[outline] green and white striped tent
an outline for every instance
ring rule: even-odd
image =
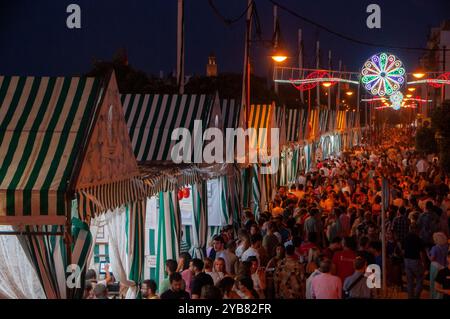
[[[299,140],[301,128],[301,119],[303,114],[302,110],[298,109],[288,109],[286,110],[287,116],[287,141],[292,142],[296,142]]]
[[[250,141],[250,148],[254,150],[259,149],[270,151],[271,147],[271,143],[278,143],[278,141],[271,141],[270,132],[270,128],[278,128],[276,113],[277,112],[275,104],[257,105],[252,105],[250,110],[248,126],[249,128],[262,129]],[[253,163],[249,170],[249,174],[251,177],[251,190],[252,197],[251,204],[252,210],[256,218],[259,218],[259,214],[265,210],[273,196],[273,190],[276,185],[276,179],[275,175],[260,174],[261,163]],[[245,177],[242,182],[249,181]],[[247,190],[246,186],[243,187]]]
[[[213,100],[213,96],[201,95],[174,95],[126,94],[121,96],[128,128],[133,149],[138,162],[163,161],[172,161],[171,154],[171,150],[176,143],[175,141],[171,140],[171,134],[175,128],[186,128],[192,133],[194,129],[194,120],[202,121],[203,128],[207,127],[211,107]]]
[[[25,225],[28,236],[22,238],[24,250],[28,252],[48,298],[62,298],[69,297],[61,280],[66,275],[64,265],[75,263],[83,267],[86,263],[86,252],[91,243],[90,237],[85,231],[82,221],[77,224],[77,231],[63,226],[71,224],[71,215],[78,215],[81,220],[88,222],[90,216],[114,207],[119,204],[141,200],[144,193],[143,184],[138,180],[139,172],[131,148],[114,74],[104,79],[84,77],[34,77],[0,76],[0,224],[17,226]],[[71,255],[67,253],[67,246],[62,245],[62,233],[71,234],[74,241]],[[73,214],[72,199],[77,199],[77,213]],[[45,231],[45,235],[39,236],[33,234]]]
[[[176,164],[172,162],[171,151],[176,142],[171,139],[172,131],[177,128],[185,128],[193,135],[195,121],[201,121],[203,130],[207,128],[215,96],[198,95],[125,94],[121,96],[128,129],[134,153],[140,165],[141,176],[144,182],[145,192],[147,197],[157,196],[158,201],[156,217],[157,221],[157,228],[149,230],[149,252],[156,257],[156,266],[150,270],[151,277],[159,283],[164,277],[164,264],[167,259],[178,259],[180,247],[181,219],[177,193],[180,188],[189,185],[197,185],[203,181],[194,165]],[[202,201],[198,189],[194,187],[195,208],[193,214],[194,221],[201,222],[204,218],[204,210],[201,206]],[[200,232],[206,234],[206,229],[196,224],[192,230],[198,243],[200,236]],[[192,146],[191,151],[193,161],[194,150]],[[191,238],[191,233],[186,237]]]
[[[98,102],[101,83],[100,79],[90,78],[8,77],[1,76],[0,82],[0,222],[6,224],[34,224],[65,225],[68,207],[66,198],[69,184],[74,171],[75,163],[85,142],[88,126]]]
[[[192,225],[184,227],[184,238],[191,247],[191,252],[194,256],[202,257],[205,251],[208,237],[211,231],[208,227],[208,219],[206,199],[206,179],[211,178],[200,173],[205,168],[187,164],[173,164],[171,156],[171,150],[175,143],[171,138],[172,131],[176,128],[186,128],[193,136],[194,124],[195,119],[200,121],[204,130],[212,125],[212,116],[216,121],[216,116],[221,129],[235,128],[238,122],[240,105],[233,100],[219,100],[218,96],[196,95],[150,95],[126,94],[121,96],[126,120],[135,155],[139,163],[147,197],[157,196],[158,200],[157,225],[156,229],[149,229],[149,254],[156,257],[156,266],[150,269],[150,276],[158,282],[164,278],[164,260],[178,257],[180,242],[181,221],[177,193],[180,188],[187,186],[191,187],[193,203]],[[225,186],[226,216],[232,221],[228,216],[237,210],[228,208],[239,200],[238,195]],[[226,183],[225,177],[219,176],[222,182]]]

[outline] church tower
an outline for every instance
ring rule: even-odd
[[[218,73],[216,61],[216,57],[214,53],[211,53],[208,57],[208,63],[206,69],[206,75],[209,77],[217,77]]]

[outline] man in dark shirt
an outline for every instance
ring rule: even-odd
[[[395,238],[398,242],[403,243],[403,242],[407,235],[408,234],[410,222],[406,213],[406,208],[403,206],[399,208],[397,216],[394,218],[392,226],[393,231]]]
[[[177,271],[169,276],[170,284],[170,289],[163,293],[160,297],[162,299],[173,299],[177,300],[186,299],[190,299],[190,297],[188,293],[182,288],[184,284],[183,285],[183,280],[181,275]]]
[[[201,295],[201,291],[203,286],[210,285],[214,286],[214,284],[213,280],[211,276],[203,272],[204,264],[203,260],[197,259],[193,259],[191,262],[191,271],[193,272],[194,276],[191,285],[191,291],[192,299],[199,299]]]
[[[425,247],[424,243],[418,234],[418,228],[414,225],[410,226],[410,231],[406,237],[403,245],[404,251],[405,273],[406,273],[407,281],[408,299],[419,299],[423,288],[424,272],[423,259],[424,247]]]
[[[443,294],[443,299],[450,300],[450,250],[447,254],[447,267],[440,270],[435,280],[436,286],[436,291]]]

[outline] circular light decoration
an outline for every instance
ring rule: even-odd
[[[394,110],[400,110],[402,102],[403,102],[404,97],[402,93],[398,91],[394,93],[390,96],[390,101],[392,102],[392,106]]]
[[[382,53],[373,56],[365,63],[362,72],[361,71],[362,76],[361,80],[367,91],[376,96],[389,96],[398,91],[405,82],[405,76],[406,70],[402,67],[403,63],[394,55],[386,53]]]

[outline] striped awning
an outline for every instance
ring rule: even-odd
[[[237,128],[239,124],[240,109],[241,107],[240,102],[237,101],[232,99],[223,99],[220,104],[222,113],[223,125],[224,128]]]
[[[171,141],[171,134],[175,128],[187,128],[192,134],[195,120],[202,120],[203,129],[206,129],[213,100],[213,96],[199,95],[157,95],[127,94],[121,96],[122,103],[133,149],[138,162],[159,161],[171,161],[171,150],[177,141]]]
[[[176,164],[166,163],[151,163],[151,165],[141,165],[140,169],[144,185],[145,192],[147,197],[155,196],[160,192],[167,192],[174,191],[181,187],[202,182],[202,178],[199,171],[195,165]]]
[[[270,129],[277,126],[275,115],[275,105],[270,104],[266,105],[252,105],[250,110],[249,117],[248,127],[250,128],[259,129],[256,133],[250,140],[250,147],[256,149],[264,149],[268,151],[270,150]]]
[[[88,126],[99,97],[102,81],[96,78],[62,77],[34,77],[0,76],[0,224],[64,224],[67,210],[66,193],[76,159],[85,140]]]
[[[292,142],[298,141],[299,140],[299,136],[301,124],[301,110],[297,109],[288,109],[287,112],[287,141]]]
[[[347,128],[346,117],[346,113],[348,112],[342,111],[337,111],[336,122],[336,130],[344,130]]]
[[[84,221],[90,222],[91,218],[98,215],[114,209],[130,202],[136,202],[145,197],[145,183],[138,177],[111,183],[84,188],[77,190],[78,205],[80,217],[82,217]]]

